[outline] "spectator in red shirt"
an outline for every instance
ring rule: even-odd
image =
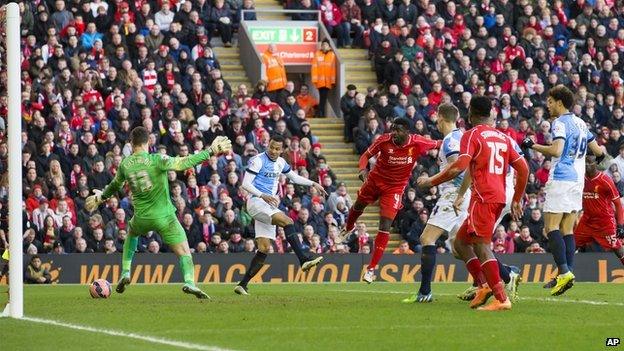
[[[526,85],[524,81],[518,78],[518,71],[516,70],[510,70],[509,73],[509,78],[502,84],[501,88],[502,92],[508,94],[512,94],[516,92],[517,88],[521,86],[526,89]]]
[[[441,103],[443,98],[445,94],[446,93],[442,91],[442,88],[441,83],[436,81],[432,86],[432,91],[427,96],[430,105],[435,108],[437,106]]]

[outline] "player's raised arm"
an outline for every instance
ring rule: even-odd
[[[163,157],[161,160],[160,169],[165,170],[182,171],[190,168],[208,159],[213,155],[217,155],[231,150],[231,142],[226,136],[217,136],[208,149],[193,155],[182,157]]]
[[[541,153],[547,157],[561,157],[565,144],[566,136],[566,132],[565,125],[562,121],[554,120],[552,126],[553,142],[549,145],[544,145],[536,144],[531,137],[526,137],[522,142],[522,147],[528,149],[532,149]]]
[[[328,194],[321,184],[318,183],[310,180],[301,176],[296,173],[291,169],[290,171],[285,174],[287,178],[288,178],[296,184],[300,185],[309,186],[316,188],[319,192],[325,196],[328,196]]]

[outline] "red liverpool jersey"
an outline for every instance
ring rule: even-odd
[[[619,194],[612,179],[600,171],[594,178],[585,177],[583,196],[583,214],[581,219],[588,227],[598,229],[603,235],[607,228],[609,233],[614,233],[616,228],[615,213],[613,206],[613,201],[619,199]]]
[[[398,146],[393,142],[391,134],[387,133],[379,137],[368,149],[360,160],[360,169],[364,169],[370,157],[375,157],[378,153],[376,165],[369,176],[388,185],[405,186],[409,179],[418,159],[429,150],[439,147],[440,142],[422,137],[418,135],[410,135],[407,143],[402,146]]]
[[[471,176],[473,181],[472,185],[473,195],[479,201],[485,203],[506,203],[505,178],[509,169],[509,165],[522,157],[516,149],[514,144],[508,136],[489,126],[485,125],[478,125],[463,134],[460,144],[460,156],[468,155],[471,158],[470,165]]]

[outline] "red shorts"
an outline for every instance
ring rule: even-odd
[[[599,229],[588,225],[582,219],[575,229],[574,234],[576,245],[579,248],[591,243],[594,242],[598,243],[604,250],[619,250],[623,245],[622,240],[616,237],[614,228],[604,229],[606,228]]]
[[[392,219],[394,219],[399,210],[403,207],[402,202],[403,193],[406,185],[404,184],[400,186],[394,185],[388,185],[377,179],[369,177],[359,190],[357,200],[367,205],[370,205],[379,199],[380,213],[381,217]]]
[[[460,228],[457,233],[457,237],[463,241],[470,244],[478,242],[490,242],[492,238],[497,220],[505,206],[503,203],[483,203],[472,198],[468,210],[468,216]]]

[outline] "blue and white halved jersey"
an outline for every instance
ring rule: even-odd
[[[455,129],[450,133],[445,136],[442,143],[438,157],[440,164],[440,170],[445,169],[448,165],[448,158],[454,155],[458,155],[460,150],[460,144],[463,133],[460,129]],[[459,188],[462,182],[464,177],[463,171],[459,176],[445,183],[439,185],[438,189],[440,193],[450,188]]]
[[[584,183],[585,167],[585,157],[588,143],[592,142],[595,138],[588,129],[586,124],[583,120],[571,113],[567,113],[554,120],[551,126],[551,131],[553,140],[562,139],[565,141],[563,151],[560,157],[552,159],[552,168],[549,176],[549,180],[577,182],[578,183]]]
[[[277,191],[280,174],[285,174],[291,171],[291,168],[284,158],[278,157],[276,161],[271,160],[265,152],[263,152],[253,157],[249,160],[246,172],[256,175],[252,182],[253,186],[264,194],[275,195]]]

